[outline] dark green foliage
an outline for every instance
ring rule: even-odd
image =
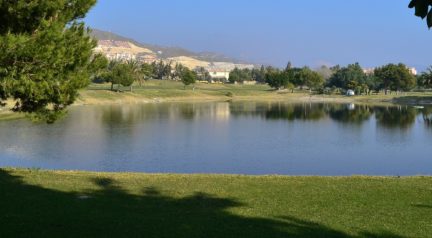
[[[416,84],[416,79],[415,77],[404,64],[400,63],[401,64],[389,64],[379,68],[375,69],[374,73],[375,77],[382,81],[383,88],[387,90],[398,90],[396,91],[404,90],[408,90],[413,88]]]
[[[141,71],[143,74],[146,80],[147,79],[148,79],[152,77],[154,73],[154,70],[151,64],[145,63],[144,62],[141,66]]]
[[[187,86],[195,83],[197,78],[196,73],[186,68],[185,68],[181,76],[181,80],[185,86],[185,87]]]
[[[171,76],[171,72],[172,68],[171,63],[167,63],[167,64],[162,61],[158,61],[160,62],[153,62],[151,65],[153,69],[153,78],[161,80],[164,79],[170,78]]]
[[[280,89],[285,87],[290,83],[290,79],[288,74],[286,71],[282,71],[274,69],[269,69],[265,75],[267,84],[271,87],[276,89]]]
[[[292,69],[292,63],[289,61],[287,64],[287,65],[285,69],[285,71],[288,71]]]
[[[42,0],[34,1],[22,0],[12,1],[0,0],[0,100],[13,99],[17,102],[13,110],[21,112],[41,114],[37,118],[47,118],[51,122],[69,105],[73,103],[77,96],[79,89],[84,87],[88,84],[93,73],[97,71],[96,64],[92,64],[92,60],[99,60],[99,57],[92,57],[92,50],[96,44],[88,35],[88,31],[82,22],[77,21],[95,4],[96,0]]]
[[[422,74],[418,76],[417,80],[418,86],[425,88],[431,88],[432,86],[432,66],[430,66],[427,70],[427,71],[422,73]]]
[[[270,68],[267,70],[266,77],[266,81],[269,85],[271,87],[276,89],[285,88],[293,90],[296,87],[302,87],[306,86],[310,89],[316,89],[321,88],[324,82],[324,78],[318,73],[312,70],[308,67],[298,68],[293,68],[289,62],[287,68],[283,71],[277,70]]]
[[[422,18],[423,19],[426,17],[427,24],[430,29],[432,26],[432,9],[429,8],[432,6],[432,0],[411,0],[410,5],[409,3],[409,8],[415,8],[415,15]]]
[[[303,67],[302,69],[295,71],[294,72],[294,78],[297,78],[297,86],[306,86],[310,89],[316,89],[322,87],[324,82],[324,78],[318,73],[314,71],[307,67]],[[295,81],[294,84],[296,85]]]
[[[108,65],[109,65],[109,61],[105,56],[101,54],[98,54],[93,56],[94,57],[89,67],[93,73],[92,77],[92,81],[94,81],[98,80],[103,77],[106,73]]]
[[[344,89],[348,89],[355,90],[360,86],[364,86],[366,82],[367,77],[362,68],[358,63],[354,63],[356,64],[351,64],[346,67],[338,68],[340,67],[337,68],[335,73],[332,76],[329,81],[329,85],[327,85],[331,87],[333,86]]]
[[[231,83],[241,83],[245,81],[252,81],[252,71],[249,69],[241,69],[235,68],[234,70],[230,72],[229,81]]]
[[[33,1],[25,0],[0,0],[0,34],[5,35],[6,33],[17,34],[27,34],[35,33],[41,29],[50,25],[56,24],[64,26],[72,21],[83,18],[88,11],[96,2],[96,0],[31,0]]]
[[[266,77],[265,79],[266,70],[264,66],[262,65],[260,69],[255,69],[257,68],[252,69],[251,76],[252,76],[252,80],[256,81],[260,83],[265,83]]]
[[[383,89],[383,83],[381,79],[372,74],[370,75],[366,75],[365,82],[364,86],[365,85],[367,90],[367,94],[370,94],[372,91],[379,92],[379,90]]]
[[[132,85],[135,81],[139,81],[146,78],[142,70],[142,65],[135,61],[124,62],[112,61],[109,65],[104,76],[105,81],[111,83],[111,90],[114,90],[114,85],[120,86],[121,85],[126,87],[130,87],[131,92],[132,90]],[[117,90],[119,91],[119,87]]]

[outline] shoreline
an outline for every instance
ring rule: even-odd
[[[178,97],[156,97],[150,98],[144,95],[134,93],[126,92],[119,93],[107,91],[103,93],[111,93],[117,97],[101,97],[85,94],[78,99],[72,106],[89,105],[98,105],[121,104],[155,103],[172,102],[172,103],[179,102],[185,103],[190,102],[214,102],[237,101],[275,102],[291,102],[296,103],[305,102],[320,103],[318,102],[351,103],[392,103],[393,97],[383,98],[373,98],[366,96],[351,97],[336,95],[308,95],[304,93],[295,93],[279,94],[273,93],[266,95],[240,96],[235,96],[231,97],[225,96],[201,95],[203,94]],[[432,96],[431,98],[431,105],[432,103]]]
[[[95,105],[145,104],[152,103],[175,103],[218,102],[240,102],[244,101],[267,102],[306,103],[314,103],[363,104],[389,106],[393,105],[422,106],[432,105],[432,93],[409,92],[396,95],[366,95],[349,97],[342,95],[311,95],[307,92],[302,91],[293,93],[286,91],[274,91],[263,85],[246,86],[242,85],[215,85],[199,84],[195,90],[189,89],[184,90],[182,85],[176,82],[152,82],[141,88],[137,88],[132,92],[114,92],[107,89],[106,86],[96,89],[88,88],[80,91],[80,94],[75,103],[71,107]],[[13,102],[9,100],[6,107],[0,109],[0,121],[7,121],[25,118],[25,114],[14,113],[9,110],[12,106]]]
[[[168,97],[160,97],[150,98],[137,94],[128,93],[117,98],[112,99],[92,97],[84,97],[77,100],[72,106],[97,105],[106,105],[159,103],[173,103],[220,102],[240,102],[244,101],[265,102],[307,103],[344,103],[349,104],[353,103],[358,104],[381,105],[405,105],[412,106],[421,105],[423,106],[432,105],[432,94],[430,98],[424,99],[427,97],[420,94],[417,96],[410,96],[413,98],[405,99],[402,97],[394,95],[384,96],[386,95],[360,96],[351,97],[339,95],[306,95],[302,93],[295,93],[288,95],[275,95],[277,94],[258,96],[236,96],[232,97],[222,96],[204,96]]]
[[[120,171],[113,172],[111,171],[80,170],[55,169],[51,169],[20,167],[0,167],[0,170],[3,170],[13,172],[31,172],[61,174],[79,174],[115,176],[159,176],[182,177],[216,177],[249,178],[261,179],[268,178],[294,178],[339,179],[398,179],[421,178],[432,179],[432,175],[387,175],[366,175],[362,174],[342,175],[299,175],[277,174],[252,174],[230,173],[179,173],[171,172],[167,173],[163,172],[154,172]]]

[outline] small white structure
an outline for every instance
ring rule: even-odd
[[[408,68],[411,74],[415,75],[415,77],[418,73],[417,69],[413,67],[409,68]]]
[[[355,96],[355,92],[352,90],[347,90],[346,95],[347,96]]]
[[[230,71],[223,69],[208,69],[209,74],[213,81],[216,81],[227,82],[229,78],[230,72]]]

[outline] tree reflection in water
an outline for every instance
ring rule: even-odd
[[[366,121],[370,119],[370,117],[373,113],[373,109],[369,106],[365,105],[356,105],[352,104],[348,105],[340,104],[337,104],[329,106],[329,114],[330,118],[338,122],[356,124],[361,124]]]
[[[379,125],[386,128],[400,128],[407,129],[411,127],[415,122],[417,111],[415,108],[407,106],[395,106],[393,107],[377,107],[374,109],[376,118]]]
[[[430,128],[432,128],[432,107],[424,107],[426,108],[422,109],[422,113],[423,119],[425,123],[426,126]]]
[[[102,121],[106,124],[131,124],[140,123],[145,120],[168,118],[171,120],[195,120],[216,117],[221,120],[227,120],[231,117],[258,117],[268,120],[305,121],[318,121],[329,118],[336,122],[347,124],[360,125],[370,120],[371,116],[375,114],[375,118],[378,126],[386,128],[399,128],[406,129],[411,127],[415,122],[418,114],[422,113],[424,121],[428,126],[432,125],[432,107],[425,107],[421,112],[414,107],[406,106],[377,106],[348,104],[326,103],[303,103],[299,104],[282,102],[219,102],[215,103],[177,103],[137,105],[122,105],[103,107],[102,112]]]

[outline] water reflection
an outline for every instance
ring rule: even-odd
[[[214,102],[210,103],[172,103],[73,107],[65,119],[53,125],[33,124],[25,120],[0,123],[0,166],[35,167],[58,169],[77,169],[111,171],[226,173],[265,174],[334,175],[367,174],[379,175],[398,174],[432,174],[430,155],[424,148],[432,146],[430,138],[432,130],[423,129],[431,125],[432,107],[418,108],[406,106],[379,106],[325,103],[305,103],[297,104],[282,102]]]
[[[177,120],[180,118],[184,120],[206,120],[225,121],[229,120],[231,116],[235,118],[248,117],[258,117],[266,120],[307,121],[317,121],[329,119],[339,123],[361,125],[370,120],[373,114],[379,127],[388,128],[393,128],[408,129],[415,123],[417,115],[422,114],[426,125],[431,126],[432,111],[432,107],[426,107],[421,110],[407,106],[378,106],[347,104],[313,103],[308,103],[298,104],[279,102],[275,103],[257,102],[220,102],[218,103],[189,103],[167,104],[122,105],[104,106],[96,108],[103,123],[108,125],[129,124],[134,124],[149,120],[156,120],[166,118],[173,120]]]
[[[305,121],[309,120],[314,121],[318,121],[326,117],[326,104],[316,104],[312,103],[302,104],[295,104],[279,102],[277,103],[242,103],[238,102],[236,103],[232,103],[230,107],[231,113],[234,117],[251,116],[263,118],[267,120],[284,120],[293,121],[298,120]]]
[[[353,104],[345,105],[342,104],[338,105],[333,105],[329,106],[329,114],[330,118],[338,122],[347,123],[357,124],[361,124],[365,122],[366,121],[368,121],[373,113],[373,109],[370,107],[366,105],[357,105],[357,106]]]
[[[427,127],[432,128],[432,107],[426,107],[428,108],[423,108],[422,113],[423,119]]]
[[[420,111],[414,107],[404,106],[376,106],[348,104],[331,104],[321,103],[303,104],[281,103],[234,103],[230,105],[231,115],[238,117],[245,116],[254,116],[263,118],[269,120],[285,120],[292,121],[296,120],[307,121],[319,121],[329,118],[336,122],[360,125],[370,120],[372,115],[375,115],[379,127],[392,128],[397,128],[406,129],[412,126],[415,122],[416,118]],[[430,123],[430,119],[432,114],[432,107],[427,107],[423,113],[425,122]]]
[[[379,125],[385,128],[398,128],[407,129],[411,127],[415,123],[418,112],[415,108],[406,106],[396,106],[392,107],[377,107],[374,109],[376,116],[377,121]]]
[[[289,105],[280,103],[275,105],[271,104],[268,108],[266,112],[265,118],[271,120],[285,119],[291,121],[298,120],[302,120],[304,121],[308,120],[317,121],[325,117],[325,105],[321,104],[301,104]]]

